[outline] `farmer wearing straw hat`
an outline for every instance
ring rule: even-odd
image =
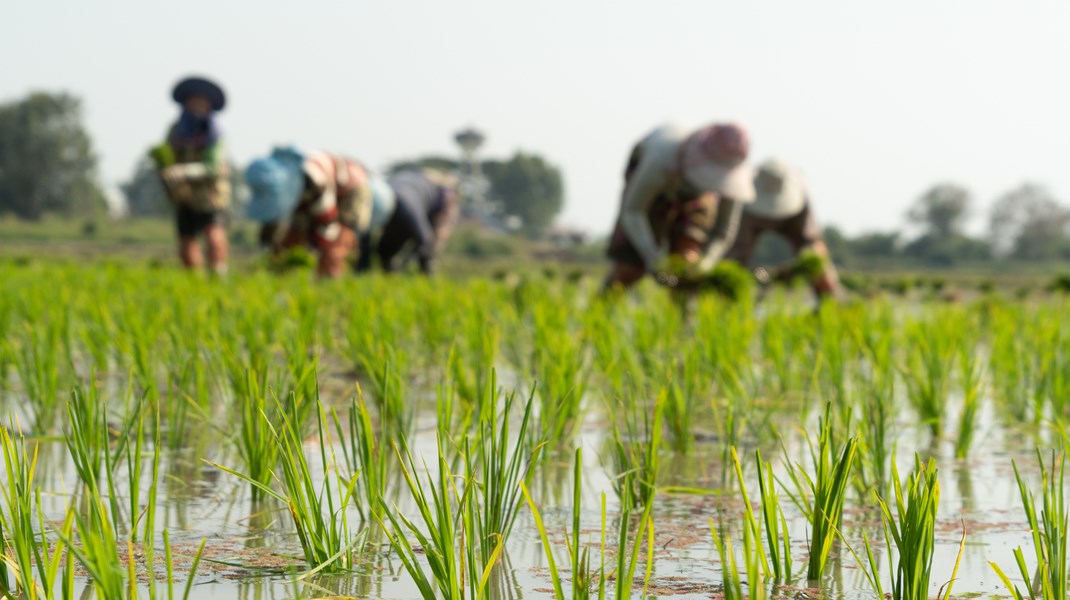
[[[311,245],[319,254],[317,273],[326,277],[338,277],[344,272],[346,259],[358,251],[358,237],[382,221],[392,212],[394,200],[388,186],[357,161],[338,155],[321,152],[302,153],[291,147],[275,148],[269,157],[254,161],[246,171],[246,177],[253,194],[248,209],[250,217],[262,223],[261,242],[279,251],[305,244]],[[280,222],[289,215],[289,221],[279,242],[275,242]]]
[[[380,234],[377,251],[382,268],[389,273],[401,269],[412,255],[417,259],[421,272],[427,275],[432,274],[435,257],[445,244],[457,219],[459,206],[456,179],[437,170],[401,170],[390,176],[387,181],[396,199],[396,208]],[[370,253],[371,239],[369,235],[362,238],[363,253],[357,270],[370,269]],[[413,251],[400,262],[396,259],[403,249],[411,244]]]
[[[203,262],[198,237],[203,234],[207,242],[209,266],[215,274],[224,274],[227,267],[228,245],[225,228],[225,215],[230,203],[229,167],[226,163],[222,138],[215,114],[224,108],[226,101],[224,92],[215,82],[199,77],[190,77],[179,82],[172,91],[172,97],[182,108],[179,118],[169,131],[166,140],[149,153],[155,161],[169,198],[175,206],[180,256],[185,268],[199,268]]]
[[[648,273],[653,273],[660,283],[675,287],[677,282],[711,270],[731,245],[737,229],[742,205],[753,201],[754,191],[751,171],[745,163],[749,147],[747,135],[741,126],[734,124],[714,124],[692,131],[668,125],[655,129],[634,147],[626,167],[620,215],[607,252],[613,264],[602,288],[629,287]]]
[[[790,244],[797,258],[794,263],[770,271],[760,268],[754,273],[765,283],[775,280],[790,280],[797,276],[805,276],[819,298],[838,296],[841,292],[837,274],[810,204],[809,192],[802,174],[780,159],[770,158],[760,165],[755,176],[756,199],[744,210],[735,244],[727,257],[744,264],[750,262],[759,238],[767,232],[778,233]],[[809,267],[804,264],[807,256],[813,257],[818,267]]]

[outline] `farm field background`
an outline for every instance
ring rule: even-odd
[[[729,597],[735,573],[751,596],[873,598],[873,575],[889,591],[892,572],[878,496],[894,507],[893,481],[915,471],[937,482],[933,502],[933,561],[925,597],[935,596],[954,575],[953,598],[1010,594],[990,562],[1023,587],[1013,551],[1022,546],[1030,571],[1037,563],[1013,461],[1025,488],[1042,497],[1038,450],[1053,489],[1063,489],[1057,465],[1066,447],[1070,396],[1069,305],[1061,297],[990,289],[950,304],[936,294],[849,300],[815,310],[790,292],[738,303],[703,296],[683,318],[663,291],[650,286],[609,302],[595,298],[596,279],[583,272],[440,278],[370,277],[315,283],[305,270],[279,275],[248,267],[217,281],[139,263],[27,260],[0,260],[0,403],[6,478],[0,511],[7,566],[0,581],[4,590],[40,587],[40,598],[96,588],[97,598],[128,594],[132,581],[141,597],[164,597],[171,577],[180,596],[191,571],[194,598],[421,597],[422,573],[436,597],[475,597],[481,583],[490,598],[540,598],[571,591],[586,549],[588,582],[596,588],[604,555],[605,588],[619,597]],[[814,518],[813,498],[827,492],[843,502],[824,522]],[[813,558],[818,541],[827,545],[828,560]],[[867,562],[864,537],[872,542],[875,563]]]

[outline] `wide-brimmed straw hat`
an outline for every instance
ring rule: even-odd
[[[805,208],[807,197],[805,184],[800,173],[785,162],[777,158],[769,158],[758,167],[755,177],[756,198],[754,203],[747,206],[747,212],[762,217],[773,219],[785,219],[798,214]]]
[[[748,203],[753,201],[755,194],[752,169],[745,163],[750,146],[746,131],[736,123],[714,124],[703,128],[690,135],[684,143],[682,159],[684,176],[689,182],[703,190],[717,193],[734,201]]]

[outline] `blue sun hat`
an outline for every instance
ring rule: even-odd
[[[270,156],[255,160],[246,168],[245,179],[252,193],[246,211],[248,218],[263,223],[275,222],[290,214],[300,197],[304,183],[302,170],[304,159],[303,154],[292,146],[275,148]]]

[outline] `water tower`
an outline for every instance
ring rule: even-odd
[[[477,153],[485,140],[485,136],[476,129],[470,127],[456,133],[453,138],[460,148],[462,156],[462,163],[461,176],[459,184],[461,195],[465,203],[465,208],[469,215],[482,217],[487,215],[486,192],[489,186],[487,181],[483,175]]]

